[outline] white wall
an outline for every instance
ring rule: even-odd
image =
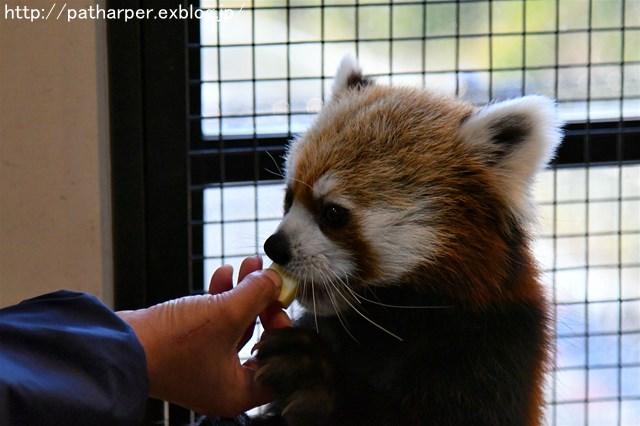
[[[5,306],[42,293],[62,288],[84,291],[97,295],[108,303],[112,302],[112,273],[110,223],[106,51],[105,22],[93,20],[69,22],[52,17],[32,22],[10,18],[5,9],[25,6],[49,10],[56,0],[0,0],[0,306]],[[73,7],[86,7],[95,4],[95,0],[74,0]]]

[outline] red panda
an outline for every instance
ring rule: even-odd
[[[265,253],[300,284],[296,299],[306,309],[294,328],[268,331],[257,345],[258,379],[273,389],[278,398],[269,413],[254,423],[304,425],[539,425],[543,415],[543,382],[550,344],[550,313],[540,281],[540,273],[531,252],[531,223],[535,211],[529,191],[536,174],[550,161],[562,137],[553,101],[536,95],[478,107],[420,89],[379,85],[363,75],[355,60],[345,58],[336,75],[332,97],[307,132],[291,144],[286,157],[284,215],[275,233],[265,241]]]

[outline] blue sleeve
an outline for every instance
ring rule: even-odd
[[[17,305],[0,310],[0,425],[140,425],[145,409],[148,390],[145,354],[132,329],[93,296],[66,291],[60,291],[25,301]]]

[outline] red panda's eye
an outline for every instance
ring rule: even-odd
[[[326,206],[325,205],[322,215],[321,219],[324,225],[334,228],[338,228],[344,226],[346,223],[348,218],[348,214],[347,210],[340,206],[334,204],[330,204]]]

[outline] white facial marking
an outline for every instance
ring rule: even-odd
[[[330,203],[335,203],[348,210],[356,207],[349,200],[344,197],[339,195],[339,191],[335,190],[343,185],[340,179],[329,173],[324,175],[315,182],[312,189],[312,195],[317,200],[322,200],[325,204]]]
[[[321,199],[330,193],[333,188],[339,184],[338,179],[334,177],[330,174],[325,174],[316,181],[313,186],[313,197],[316,199]]]
[[[350,254],[326,236],[321,230],[312,213],[299,203],[294,203],[277,229],[288,237],[292,258],[286,269],[299,279],[302,287],[299,299],[304,307],[315,312],[320,315],[334,315],[338,312],[348,307],[341,294],[349,294],[343,281],[354,272],[355,266],[350,259]],[[315,306],[313,302],[315,294]]]
[[[384,265],[384,275],[378,281],[382,283],[392,281],[400,277],[407,271],[417,266],[420,262],[434,254],[438,246],[437,231],[418,222],[416,218],[422,216],[425,212],[419,212],[415,209],[407,209],[391,211],[380,209],[374,209],[366,212],[362,223],[365,235],[369,236],[371,244],[378,255],[380,260]]]

